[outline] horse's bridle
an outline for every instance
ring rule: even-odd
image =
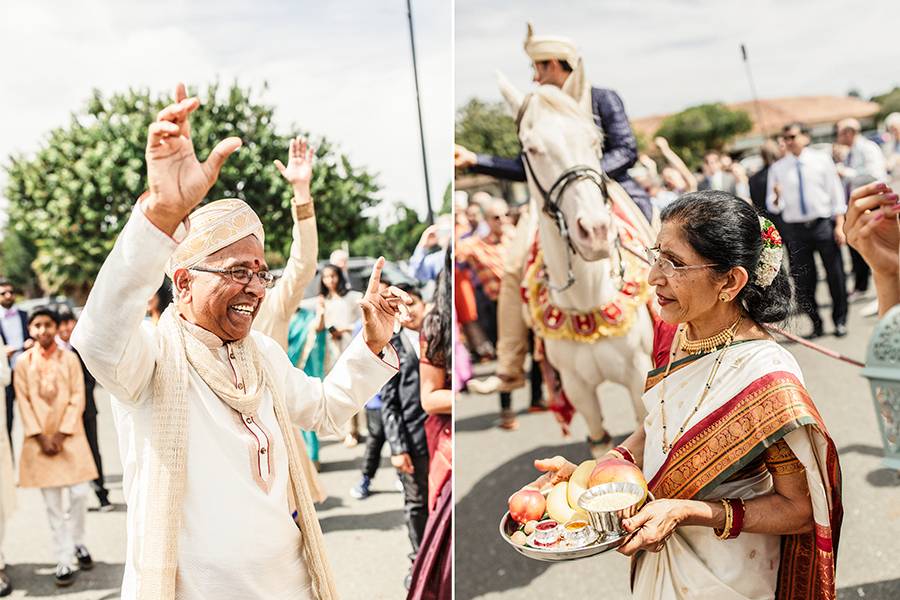
[[[543,212],[551,218],[567,246],[567,280],[563,286],[554,286],[545,275],[545,281],[549,288],[557,292],[564,291],[574,284],[575,278],[572,266],[572,256],[576,251],[570,235],[568,226],[561,208],[563,195],[570,185],[585,180],[593,182],[600,190],[605,203],[611,214],[612,200],[608,190],[609,177],[604,173],[586,165],[576,165],[565,170],[558,176],[548,190],[541,185],[531,164],[527,151],[522,143],[522,155],[525,167],[543,200]],[[522,118],[534,93],[528,93],[523,100],[515,120],[517,135],[521,145],[520,131]],[[615,249],[619,256],[619,281],[622,282],[624,277],[624,264],[619,247],[618,236],[614,236]]]

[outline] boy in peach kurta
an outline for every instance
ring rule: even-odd
[[[84,430],[82,415],[85,405],[84,381],[80,363],[72,352],[59,348],[55,341],[60,316],[50,309],[40,307],[31,314],[28,322],[29,332],[37,343],[16,362],[14,384],[25,435],[20,459],[19,486],[40,488],[44,497],[57,555],[56,583],[60,586],[69,585],[74,580],[76,559],[82,569],[92,568],[92,560],[83,543],[86,504],[90,489],[87,483],[98,476]],[[63,503],[67,495],[68,507]]]

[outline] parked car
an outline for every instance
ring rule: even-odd
[[[351,257],[348,261],[347,269],[352,289],[362,292],[366,289],[374,265],[377,259],[370,257]],[[404,283],[415,286],[419,285],[416,279],[408,275],[396,262],[386,261],[382,270],[382,279],[393,285]],[[304,294],[304,299],[319,295],[321,271],[328,263],[326,259],[317,264],[317,275],[308,285]]]
[[[29,313],[37,308],[48,306],[58,312],[65,310],[76,315],[76,318],[80,313],[82,307],[78,307],[71,299],[63,295],[56,295],[37,298],[27,299],[17,303],[15,307],[25,312]]]

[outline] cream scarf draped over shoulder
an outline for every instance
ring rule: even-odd
[[[325,555],[323,537],[307,482],[302,474],[297,447],[285,401],[274,381],[270,366],[251,336],[229,345],[235,357],[234,362],[244,381],[245,391],[238,390],[226,366],[208,347],[195,337],[171,304],[158,323],[159,355],[152,382],[153,419],[151,469],[146,526],[140,571],[139,600],[171,599],[175,597],[177,562],[177,545],[182,518],[186,473],[187,439],[190,425],[187,395],[189,368],[193,368],[223,402],[243,415],[254,414],[266,389],[273,397],[275,414],[288,454],[291,505],[284,510],[297,510],[297,520],[301,533],[302,556],[309,570],[314,597],[320,600],[335,600],[337,596],[332,574]]]

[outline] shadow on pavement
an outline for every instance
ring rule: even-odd
[[[321,462],[321,473],[349,470],[361,470],[363,461],[364,444],[359,445],[360,453],[358,458],[350,460],[326,461]],[[382,456],[379,464],[379,468],[389,469],[394,470],[389,457]]]
[[[866,476],[867,482],[876,487],[900,487],[900,473],[894,469],[886,468],[882,468],[871,471]]]
[[[880,446],[873,446],[858,444],[852,444],[839,449],[838,450],[839,455],[843,456],[843,455],[851,453],[857,453],[869,456],[873,456],[880,457],[884,455],[884,449]]]
[[[331,516],[320,518],[320,523],[324,533],[338,531],[361,530],[374,530],[385,531],[405,526],[404,512],[402,508],[398,509],[366,514],[352,514]],[[402,502],[398,503],[402,506]]]
[[[522,588],[540,576],[552,564],[528,559],[518,554],[501,539],[498,530],[500,520],[507,507],[507,498],[515,491],[540,475],[533,467],[533,460],[559,454],[576,463],[590,458],[587,445],[579,440],[568,444],[535,448],[497,467],[480,479],[466,495],[455,504],[455,540],[456,600],[467,600],[492,592]]]
[[[848,600],[860,598],[865,598],[868,600],[894,600],[900,597],[900,579],[889,580],[869,583],[838,589],[837,600]]]
[[[112,509],[105,512],[127,512],[127,505],[124,503],[112,503]],[[101,512],[99,508],[100,507],[92,506],[87,509],[87,511],[93,513]]]
[[[315,505],[318,512],[326,511],[335,508],[339,508],[345,506],[343,499],[339,497],[332,495],[328,495],[324,501]]]
[[[498,408],[497,414],[483,414],[454,421],[454,428],[456,432],[474,432],[488,430],[494,427],[498,421],[499,407]]]
[[[119,597],[124,567],[124,563],[107,563],[98,561],[94,563],[94,568],[89,571],[79,571],[75,582],[68,587],[59,588],[55,585],[54,574],[56,565],[52,563],[29,563],[7,564],[6,571],[11,580],[15,593],[24,593],[24,597],[36,597],[63,596],[83,592],[87,590],[98,590],[109,589],[113,591],[98,600],[109,600]]]

